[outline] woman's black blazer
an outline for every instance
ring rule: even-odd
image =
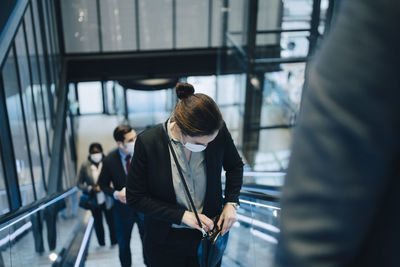
[[[180,224],[186,208],[178,205],[173,185],[169,150],[164,125],[161,124],[142,133],[137,137],[134,154],[130,169],[128,173],[126,191],[127,203],[146,215],[145,220],[146,232],[150,238],[161,241],[165,239],[172,223]],[[237,151],[229,132],[224,124],[217,136],[213,141],[209,143],[205,151],[205,156],[207,175],[207,182],[203,213],[211,218],[220,213],[224,202],[238,202],[238,200],[243,178],[243,162]],[[226,170],[225,196],[224,200],[222,195],[221,176],[222,167]]]

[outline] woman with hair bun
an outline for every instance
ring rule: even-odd
[[[243,178],[243,162],[239,155],[217,105],[210,97],[204,94],[196,93],[193,86],[187,83],[178,83],[176,87],[176,94],[180,100],[177,104],[171,117],[164,123],[142,133],[137,137],[132,165],[128,174],[126,191],[127,203],[145,214],[145,226],[144,249],[149,267],[182,267],[187,266],[194,267],[199,266],[197,251],[202,235],[202,230],[207,232],[216,227],[212,219],[220,214],[219,220],[215,223],[221,229],[221,235],[225,235],[229,231],[236,219],[236,210],[238,206],[238,200]],[[222,167],[226,172],[226,181],[224,196],[222,192],[221,179]],[[193,206],[186,193],[182,178],[185,181],[193,202]],[[199,225],[192,206],[197,210],[203,230]]]

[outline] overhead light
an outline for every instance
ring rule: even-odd
[[[167,83],[171,80],[169,79],[163,79],[159,78],[161,79],[147,79],[141,80],[141,83],[145,85],[152,86],[158,85],[161,84]]]
[[[120,85],[127,89],[146,90],[159,90],[171,88],[174,88],[177,83],[180,80],[177,78],[148,78],[150,79],[146,79],[124,80],[119,80]]]

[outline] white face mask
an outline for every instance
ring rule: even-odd
[[[131,142],[124,144],[124,148],[129,154],[133,154],[134,153],[135,141]]]
[[[200,144],[193,144],[189,142],[186,142],[184,145],[187,149],[193,152],[201,152],[207,148],[208,147]]]
[[[101,161],[103,157],[102,153],[93,153],[95,154],[90,154],[90,158],[93,162],[98,163]]]

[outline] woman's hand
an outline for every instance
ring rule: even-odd
[[[194,213],[186,210],[182,218],[182,222],[189,226],[190,226],[201,231],[201,229],[199,225],[198,226],[198,222]],[[214,225],[213,221],[205,215],[203,214],[198,214],[202,225],[204,230],[207,232],[213,229]]]
[[[217,224],[220,229],[222,223],[222,227],[221,234],[222,236],[225,235],[226,231],[227,233],[233,225],[237,220],[236,210],[234,206],[230,204],[226,204],[222,212],[218,222]]]

